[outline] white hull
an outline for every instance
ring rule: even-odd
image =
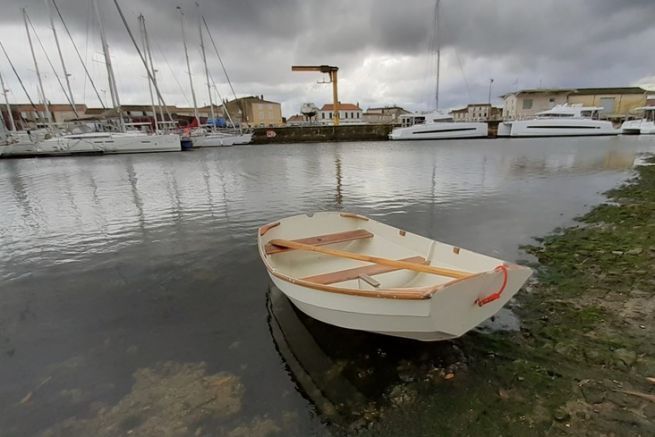
[[[252,133],[237,134],[217,133],[209,133],[205,135],[192,136],[193,146],[196,147],[214,147],[238,145],[242,145],[249,144],[252,139]]]
[[[591,119],[565,119],[536,119],[505,122],[499,124],[497,136],[502,137],[539,137],[562,136],[589,136],[612,135],[617,135],[621,132],[612,126],[611,122]]]
[[[84,134],[63,136],[36,142],[20,142],[0,147],[0,157],[6,158],[30,156],[65,156],[81,154],[114,154],[180,151],[181,147],[179,135],[149,135],[134,133],[123,134],[119,133],[88,133]]]
[[[655,122],[648,120],[642,119],[637,120],[630,120],[623,123],[621,127],[622,134],[637,134],[635,135],[644,134],[655,134]]]
[[[394,140],[425,140],[446,139],[469,138],[483,138],[488,136],[488,127],[487,123],[475,122],[435,122],[433,123],[419,124],[407,127],[398,128],[394,128],[389,135],[389,139]]]
[[[278,225],[261,227],[258,239],[260,254],[275,285],[305,314],[320,321],[340,327],[426,341],[445,340],[461,336],[498,312],[516,293],[533,272],[528,268],[516,265],[507,265],[503,261],[421,237],[362,217],[334,212],[295,216],[280,221]],[[374,275],[377,287],[359,277],[328,284],[311,282],[310,277],[371,265],[364,262],[316,253],[295,250],[267,255],[267,244],[274,239],[299,239],[317,235],[359,231],[364,230],[374,235],[369,238],[330,244],[329,248],[395,259],[423,256],[429,266],[463,270],[472,275],[463,279],[405,270],[397,270]],[[479,306],[479,300],[502,289],[496,300]],[[506,278],[504,271],[497,266],[505,266]]]

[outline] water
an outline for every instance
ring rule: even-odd
[[[319,434],[349,427],[385,399],[394,383],[410,378],[402,367],[416,362],[457,362],[457,343],[425,344],[333,328],[300,315],[272,288],[256,251],[255,228],[293,213],[347,209],[417,233],[512,261],[526,258],[518,246],[565,225],[603,199],[601,193],[628,178],[638,154],[655,150],[655,138],[608,138],[359,143],[235,147],[182,153],[0,161],[0,429],[3,436],[41,433],[114,434],[136,428],[143,434],[159,435],[157,426],[184,434],[278,431],[283,434]],[[498,328],[515,329],[519,322],[507,314]]]

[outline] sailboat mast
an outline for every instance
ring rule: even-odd
[[[192,97],[194,108],[194,116],[199,127],[200,126],[200,122],[198,114],[197,105],[196,95],[195,94],[189,60],[188,51],[185,34],[184,23],[184,14],[180,6],[177,7],[180,13],[180,19],[182,35],[183,42],[187,67]]]
[[[29,30],[27,16],[27,12],[25,8],[22,8],[23,17],[28,39],[29,44],[31,52],[39,85],[40,92],[42,100],[44,107],[45,119],[49,122],[51,121],[49,107],[45,94],[43,85],[37,60],[35,54],[31,37],[31,34]]]
[[[50,22],[55,42],[59,56],[67,87],[71,107],[76,117],[79,118],[79,114],[78,114],[74,99],[70,82],[70,76],[67,70],[66,66],[61,49],[56,29],[54,22],[53,13],[51,5],[51,0],[44,0],[46,4],[48,10]]]
[[[86,65],[69,30],[67,25],[55,0],[51,0],[54,7],[71,42],[79,60],[84,70],[86,75],[89,80],[94,91],[103,109],[106,107],[101,97],[93,79],[90,74]]]
[[[437,63],[436,70],[436,81],[435,100],[435,104],[436,110],[439,110],[439,97],[440,75],[440,56],[441,58],[440,49],[440,42],[439,33],[440,29],[439,20],[439,16],[440,0],[436,0],[436,8],[435,15],[436,27],[435,31],[436,47]]]
[[[7,94],[8,90],[5,87],[4,80],[2,75],[0,72],[0,87],[2,88],[3,96],[4,94],[5,103],[9,119],[11,132],[16,132],[16,128],[15,124],[11,110],[11,107],[9,103]]]
[[[119,122],[120,130],[124,132],[125,129],[123,117],[113,69],[108,45],[106,39],[102,18],[98,7],[97,0],[93,0],[93,4],[95,11],[100,34],[107,71],[109,88],[113,106],[117,111],[119,118]]]
[[[210,80],[209,71],[207,63],[206,53],[204,43],[201,18],[200,13],[198,20],[198,26],[199,30],[201,51],[205,70],[209,100],[210,108],[210,112],[212,121],[212,125],[214,128],[215,117],[212,96]],[[198,3],[196,3],[196,7],[198,7]]]
[[[158,89],[156,75],[156,71],[152,57],[147,29],[144,17],[143,24],[143,28],[145,40],[145,52],[144,54],[147,59],[147,64],[150,66],[150,70],[152,75],[152,84],[156,90]],[[163,109],[164,102],[157,95],[158,99],[158,104],[161,122],[165,121]]]
[[[157,114],[154,97],[152,89],[152,84],[150,79],[148,76],[148,86],[151,103],[152,110],[155,123],[155,132],[159,133]],[[143,50],[147,53],[146,35],[145,18],[141,13],[138,18],[140,25],[141,36],[142,38]],[[153,71],[153,77],[154,75],[154,69],[150,63],[146,66]]]

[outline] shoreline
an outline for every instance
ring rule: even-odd
[[[528,246],[523,248],[538,259],[536,278],[511,304],[521,320],[521,330],[514,332],[498,332],[482,335],[474,333],[453,342],[467,357],[457,371],[436,380],[419,375],[414,383],[405,385],[404,391],[416,394],[410,402],[403,403],[385,411],[362,434],[369,435],[457,435],[651,435],[655,432],[655,288],[655,156],[634,169],[638,176],[607,193],[607,201],[578,219],[577,224],[542,239],[540,246]]]

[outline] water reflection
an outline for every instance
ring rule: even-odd
[[[315,434],[322,425],[308,410],[308,401],[296,393],[297,384],[323,420],[348,429],[376,416],[380,411],[413,396],[402,385],[413,378],[432,378],[437,384],[449,373],[459,374],[470,358],[461,356],[461,342],[430,345],[339,329],[308,319],[271,293],[268,310],[265,304],[268,278],[257,256],[254,233],[258,225],[301,212],[342,209],[360,213],[420,234],[514,261],[523,256],[518,247],[566,223],[603,198],[599,193],[627,178],[638,153],[654,150],[654,139],[589,139],[370,143],[254,146],[171,154],[0,161],[0,429],[16,435],[34,435],[70,417],[94,417],[91,404],[117,405],[131,390],[136,372],[165,362],[206,363],[208,376],[228,371],[244,385],[242,414],[249,423],[254,417],[271,417],[282,430],[283,417],[294,416],[299,435]],[[18,402],[49,376],[27,407]],[[517,329],[513,320],[498,319],[502,328]]]
[[[270,284],[267,302],[269,314],[269,327],[278,352],[284,361],[297,387],[312,404],[322,419],[347,431],[352,431],[378,419],[384,410],[403,403],[413,401],[416,394],[406,385],[415,381],[431,381],[436,383],[453,378],[455,374],[467,368],[466,359],[457,342],[422,343],[409,340],[334,327],[312,319],[297,310],[278,288]]]

